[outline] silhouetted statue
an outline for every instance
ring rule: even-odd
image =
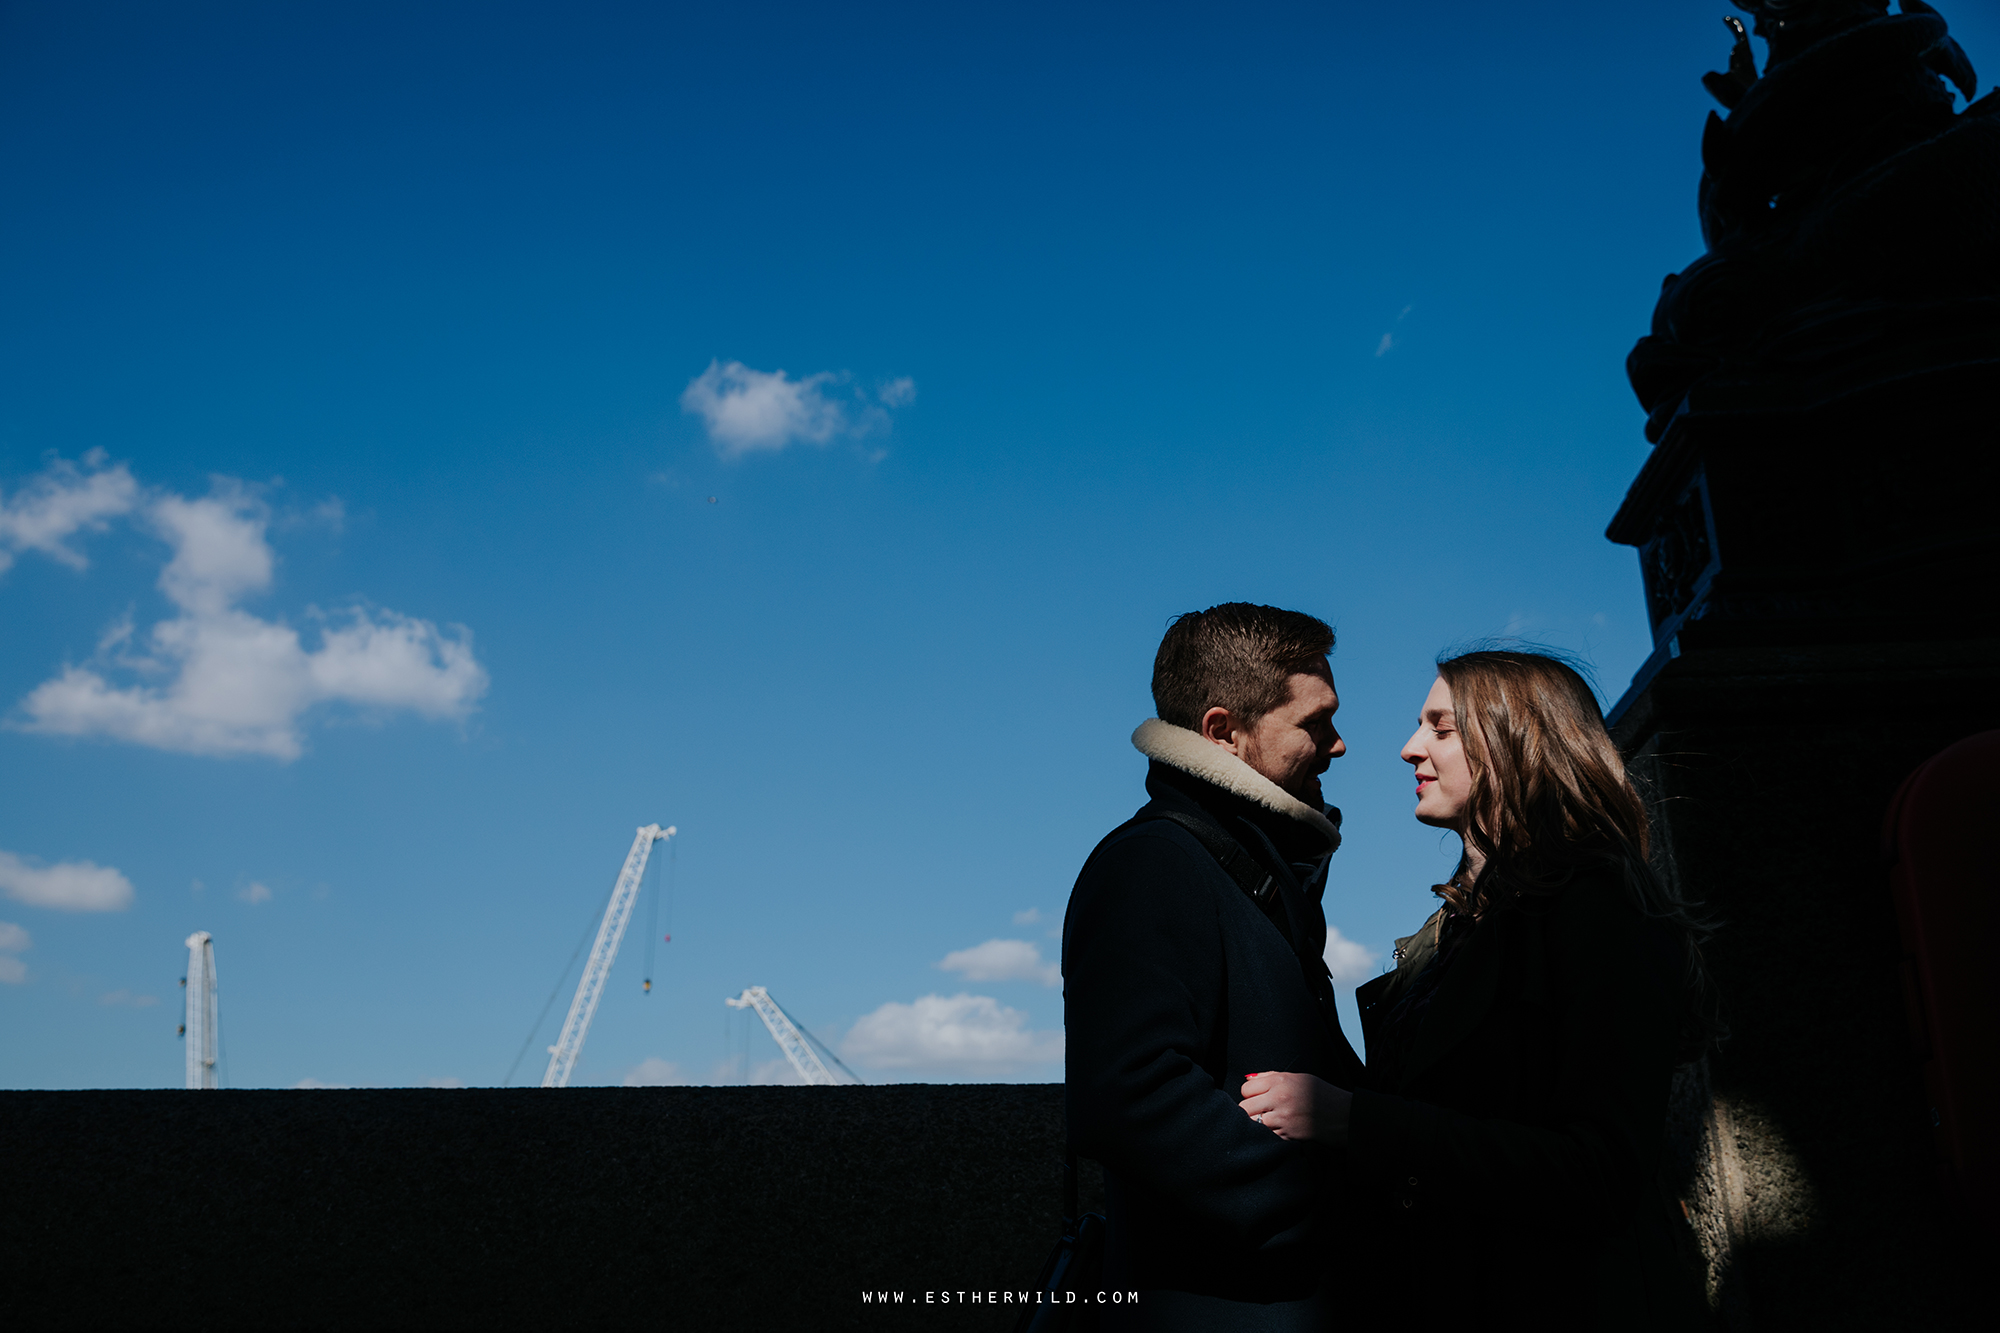
[[[1734,109],[1758,77],[1754,55],[1749,42],[1749,35],[1741,20],[1731,16],[1722,20],[1735,38],[1726,72],[1709,72],[1702,77],[1703,86],[1726,108]]]
[[[2000,358],[2000,97],[1990,95],[1955,115],[1946,77],[1970,100],[1977,89],[1973,67],[1930,5],[1908,0],[1891,16],[1885,0],[1735,0],[1769,44],[1769,61],[1760,78],[1740,20],[1726,20],[1738,36],[1727,71],[1702,80],[1730,114],[1710,117],[1703,140],[1699,208],[1708,254],[1665,281],[1651,330],[1628,358],[1628,374],[1649,415],[1646,436],[1657,444],[1677,413],[1806,410],[1923,367]]]

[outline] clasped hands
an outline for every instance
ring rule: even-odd
[[[1240,1107],[1254,1120],[1286,1140],[1308,1140],[1341,1145],[1347,1139],[1352,1093],[1310,1075],[1285,1072],[1265,1072],[1249,1075],[1242,1087]]]

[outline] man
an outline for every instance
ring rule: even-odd
[[[1327,658],[1335,634],[1311,615],[1233,602],[1172,621],[1156,656],[1152,688],[1158,717],[1139,726],[1132,741],[1149,759],[1147,806],[1098,845],[1078,878],[1066,916],[1063,947],[1067,1036],[1066,1108],[1073,1148],[1105,1167],[1108,1207],[1105,1288],[1140,1291],[1137,1307],[1119,1307],[1130,1328],[1297,1330],[1324,1327],[1330,1318],[1327,1266],[1339,1252],[1341,1150],[1283,1140],[1237,1106],[1246,1076],[1268,1070],[1308,1072],[1346,1089],[1360,1086],[1362,1065],[1341,1032],[1323,956],[1327,929],[1319,901],[1339,835],[1339,812],[1322,804],[1318,776],[1346,749],[1332,721],[1339,703]]]

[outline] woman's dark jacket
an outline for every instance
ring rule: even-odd
[[[1350,1151],[1353,1170],[1371,1189],[1377,1234],[1422,1295],[1411,1311],[1421,1327],[1460,1327],[1514,1313],[1541,1328],[1683,1328],[1694,1313],[1659,1184],[1667,1106],[1680,1040],[1685,952],[1677,930],[1641,912],[1616,876],[1583,874],[1556,896],[1494,907],[1441,960],[1433,955],[1444,911],[1404,944],[1404,965],[1358,989],[1371,1085],[1356,1091],[1351,1110]],[[1437,982],[1415,1019],[1404,1003],[1421,980]]]
[[[1294,1069],[1352,1087],[1362,1066],[1340,1029],[1322,955],[1327,932],[1319,901],[1332,845],[1304,824],[1157,761],[1147,778],[1150,805],[1196,815],[1224,829],[1277,880],[1282,932],[1190,832],[1167,820],[1146,820],[1123,826],[1098,847],[1079,878],[1067,909],[1063,946],[1068,1121],[1073,1147],[1105,1167],[1108,1202],[1106,1287],[1175,1289],[1240,1301],[1269,1302],[1307,1298],[1327,1280],[1328,1217],[1352,1215],[1339,1193],[1340,1150],[1285,1142],[1239,1109],[1241,1084],[1250,1072]]]

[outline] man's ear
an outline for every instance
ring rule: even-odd
[[[1236,741],[1236,721],[1228,708],[1217,706],[1206,711],[1200,720],[1198,731],[1204,738],[1228,750],[1233,754],[1239,753]]]

